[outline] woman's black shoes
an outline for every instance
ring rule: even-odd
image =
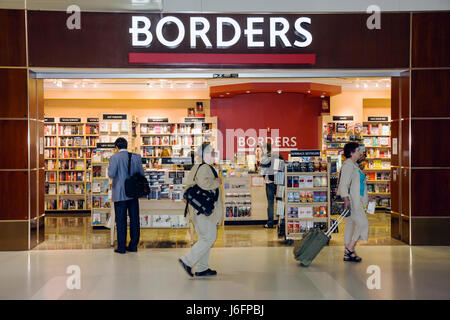
[[[217,274],[218,273],[214,270],[208,269],[202,272],[195,272],[195,276],[197,277],[212,276],[216,276]]]
[[[362,261],[362,258],[356,255],[357,254],[353,251],[351,251],[347,248],[345,248],[344,261],[347,262],[358,262],[358,263]]]
[[[192,274],[191,267],[187,266],[181,259],[178,259],[179,262],[183,268],[190,277],[191,277],[195,276]]]

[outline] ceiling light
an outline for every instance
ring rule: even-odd
[[[282,90],[278,89],[280,90],[277,90],[277,93],[280,94],[282,93]]]
[[[56,86],[61,88],[62,86],[62,81],[58,81],[56,85],[58,85]]]
[[[389,88],[390,88],[390,84],[387,84],[386,87]]]
[[[310,94],[311,92],[311,90],[308,90],[307,93]]]
[[[220,95],[220,97],[224,97],[224,95]]]
[[[376,82],[375,87],[377,87],[378,89],[379,85],[378,82],[377,84]]]
[[[321,98],[324,98],[326,96],[322,95],[321,94]]]
[[[228,92],[225,94],[230,95],[230,93]]]
[[[359,88],[361,86],[358,84],[356,84],[356,88]]]
[[[78,88],[78,86],[75,82],[74,84],[74,88]]]
[[[367,83],[364,83],[364,88],[368,88],[368,87]]]
[[[93,85],[94,88],[97,88],[97,84],[95,82]]]
[[[247,94],[251,93],[249,92],[251,91],[246,91]]]
[[[85,83],[82,83],[81,87],[82,85],[83,89],[85,87]]]

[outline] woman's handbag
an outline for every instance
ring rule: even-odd
[[[198,214],[203,214],[209,216],[213,213],[214,209],[214,203],[218,200],[219,192],[219,188],[214,191],[205,190],[201,188],[196,184],[185,190],[183,197],[186,201],[185,214],[185,218],[187,214],[188,204],[198,211]],[[218,178],[216,171],[210,166],[211,169],[215,177]],[[194,177],[194,182],[196,177],[198,170],[204,163],[203,163],[198,167]]]

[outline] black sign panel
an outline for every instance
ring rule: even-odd
[[[54,123],[55,122],[55,118],[44,118],[44,123]]]
[[[201,123],[205,122],[205,118],[185,118],[185,122],[188,123]]]
[[[115,148],[115,147],[114,143],[97,143],[97,148],[102,149],[104,149]]]
[[[166,164],[181,165],[188,165],[192,164],[192,159],[189,157],[184,158],[180,157],[169,157],[167,158],[162,158],[162,164]]]
[[[352,116],[333,116],[333,121],[353,121],[354,119],[354,117]]]
[[[168,123],[168,118],[148,118],[148,123]]]
[[[292,157],[320,157],[321,154],[320,150],[316,149],[318,150],[294,150],[290,151],[291,158]]]
[[[103,116],[103,120],[125,120],[127,119],[127,115],[125,114],[104,114]]]
[[[90,123],[95,123],[99,122],[99,118],[87,118],[87,122]]]
[[[79,123],[81,122],[81,118],[60,118],[60,122],[63,123]]]
[[[368,117],[368,121],[375,121],[384,122],[388,122],[388,117]]]

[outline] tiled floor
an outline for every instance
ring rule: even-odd
[[[91,225],[90,218],[46,218],[46,241],[39,245],[35,250],[78,249],[91,249],[110,248],[110,237],[109,230],[92,230]],[[218,235],[217,240],[214,246],[217,248],[224,247],[276,247],[289,245],[284,240],[278,238],[276,229],[265,229],[261,226],[223,226],[218,229]],[[184,248],[190,246],[189,230],[153,229],[142,229],[140,248]],[[378,213],[374,215],[368,215],[370,225],[369,236],[369,241],[360,245],[403,245],[403,243],[390,237],[390,215],[383,213]],[[339,227],[339,233],[334,235],[329,245],[344,245],[343,234],[345,226],[345,220]]]
[[[368,246],[358,247],[358,254],[364,259],[360,265],[342,262],[343,246],[329,246],[324,248],[309,268],[300,267],[293,257],[291,247],[213,248],[210,259],[211,267],[218,270],[218,276],[206,279],[189,278],[176,260],[186,252],[188,248],[141,249],[138,253],[116,254],[110,249],[86,250],[37,250],[26,252],[0,252],[0,299],[185,299],[189,300],[230,299],[234,300],[301,299],[450,299],[450,247]],[[77,275],[68,273],[68,266],[75,266],[80,272],[80,289],[70,290],[67,286],[69,278]],[[368,267],[376,265],[379,269],[380,289],[367,287],[368,279],[373,275],[368,273]]]

